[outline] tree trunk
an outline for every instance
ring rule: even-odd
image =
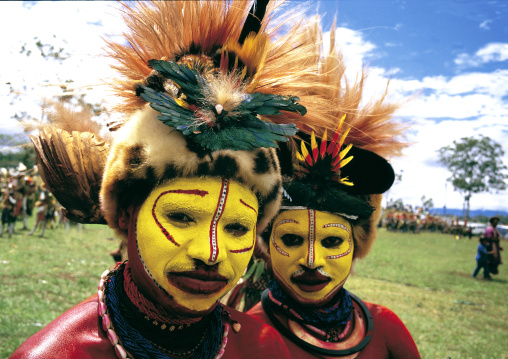
[[[466,214],[466,219],[469,219],[470,207],[470,200],[471,196],[470,194],[466,196],[467,207]]]

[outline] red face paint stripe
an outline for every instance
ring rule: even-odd
[[[162,192],[156,199],[152,208],[152,215],[157,225],[168,240],[178,247],[180,246],[180,244],[176,242],[166,229],[159,221],[156,215],[155,210],[158,201],[162,196],[170,193],[189,194],[198,195],[202,197],[203,197],[209,193],[207,191],[197,190],[198,189],[192,190],[184,190],[178,189],[180,190],[171,190]]]
[[[245,202],[241,199],[240,198],[240,202],[247,207],[251,209],[257,214],[257,211],[251,206]]]
[[[210,254],[209,263],[214,263],[217,259],[219,253],[219,249],[217,243],[217,224],[220,219],[225,208],[228,193],[229,189],[229,184],[227,179],[223,179],[221,189],[220,196],[213,219],[210,225],[209,235],[210,241]]]
[[[203,197],[209,193],[206,191],[195,189],[193,190],[171,190],[163,193],[172,193],[189,194],[198,195],[202,197]]]
[[[231,253],[242,253],[250,251],[253,247],[254,246],[250,246],[250,247],[238,250],[230,250]]]

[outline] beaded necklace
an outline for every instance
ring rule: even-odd
[[[288,308],[290,314],[296,320],[303,323],[315,326],[335,327],[345,325],[350,321],[353,307],[351,299],[347,290],[341,288],[337,295],[331,301],[333,304],[326,307],[315,309],[301,305],[289,296],[282,288],[276,280],[270,280],[268,287],[271,296],[280,304],[282,308]]]
[[[317,337],[329,334],[303,321],[298,320],[300,316],[296,311],[274,298],[269,289],[263,292],[261,300],[262,306],[264,311],[277,330],[283,335],[292,341],[297,345],[307,351],[333,357],[338,357],[350,355],[358,352],[367,346],[372,336],[373,328],[373,321],[372,316],[364,303],[354,295],[350,293],[351,298],[359,307],[362,312],[362,316],[366,322],[364,335],[360,342],[353,344],[351,348],[343,349],[325,348],[324,345],[314,345],[299,337],[289,328],[281,322],[276,314],[297,320],[310,331],[315,333]],[[336,330],[334,334],[338,340],[330,340],[330,338],[323,338],[325,343],[339,341],[346,336],[352,329],[353,324],[350,323],[356,320],[352,318],[342,331]]]
[[[131,325],[122,312],[121,297],[121,290],[123,286],[123,274],[124,264],[113,271],[106,270],[101,276],[98,291],[98,313],[104,330],[110,343],[114,347],[117,357],[122,359],[133,358],[161,358],[165,359],[178,358],[186,358],[193,359],[202,358],[219,359],[223,356],[230,327],[229,323],[223,323],[222,318],[229,319],[229,313],[219,304],[208,317],[208,322],[201,338],[195,347],[185,352],[173,352],[162,346],[156,336],[152,335],[149,341],[138,329]],[[172,326],[163,323],[157,330],[168,328],[171,332]],[[182,329],[186,326],[179,324],[178,328]],[[239,327],[237,322],[232,325]],[[167,326],[162,328],[163,324]],[[175,325],[173,330],[177,328]]]

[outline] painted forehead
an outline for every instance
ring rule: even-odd
[[[180,201],[194,203],[202,199],[206,201],[211,201],[211,198],[224,197],[232,198],[240,204],[242,208],[248,209],[252,211],[257,215],[258,202],[256,195],[243,185],[233,180],[223,180],[220,178],[180,178],[180,179],[169,181],[159,186],[152,195],[157,195],[155,201],[168,194],[174,194],[179,195],[166,197],[164,201],[172,201],[177,204]],[[222,186],[218,185],[222,182]],[[196,206],[199,207],[198,203]]]
[[[314,218],[318,218],[321,228],[339,228],[351,232],[351,225],[348,219],[332,213],[308,209],[298,209],[296,210],[285,210],[277,215],[274,221],[274,227],[285,226],[283,227],[290,226],[299,227],[300,222],[303,220],[307,223]],[[314,216],[309,216],[310,212],[314,213]]]

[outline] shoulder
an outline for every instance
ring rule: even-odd
[[[84,301],[73,307],[61,315],[41,330],[26,340],[12,355],[9,359],[54,357],[65,358],[114,358],[115,354],[107,339],[99,325],[97,310],[98,304],[95,296]]]
[[[230,314],[232,320],[238,322],[241,326],[239,331],[237,332],[231,328],[228,337],[228,343],[226,349],[227,357],[258,358],[268,358],[275,357],[279,359],[289,358],[289,354],[282,338],[276,330],[259,319],[245,313],[237,311],[228,307],[224,307]]]
[[[381,305],[376,304],[367,302],[363,302],[369,310],[373,318],[374,322],[380,321],[385,322],[385,320],[388,325],[392,324],[398,325],[403,324],[401,320],[397,315],[397,314],[390,309]]]
[[[270,323],[263,309],[261,302],[259,302],[248,311],[247,314],[255,318],[260,320],[265,323]]]
[[[391,358],[420,358],[416,345],[409,331],[397,314],[390,309],[386,307],[372,303],[364,302],[371,314],[373,319],[373,339],[376,337],[375,343],[380,340],[384,342]]]
[[[494,228],[492,226],[488,226],[485,230],[484,232],[484,236],[488,237],[492,236],[492,235],[494,232]]]

